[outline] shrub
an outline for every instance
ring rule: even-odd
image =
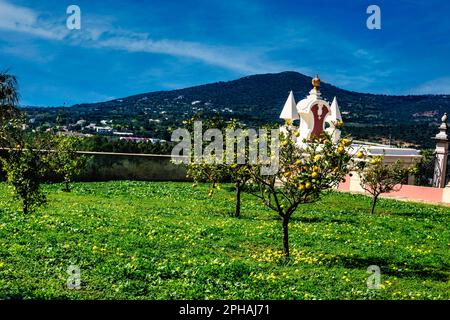
[[[75,177],[79,175],[82,169],[86,167],[88,161],[88,157],[82,155],[77,152],[77,148],[79,144],[78,138],[58,136],[54,138],[54,145],[53,152],[49,153],[49,161],[52,171],[56,173],[62,180],[63,178],[64,186],[63,191],[70,192],[70,184]]]
[[[363,189],[372,195],[372,203],[371,212],[373,215],[378,198],[382,194],[400,190],[410,171],[410,169],[402,166],[401,162],[397,160],[395,163],[389,164],[383,164],[383,156],[376,156],[371,158],[368,162],[361,162],[360,168],[358,172],[361,178],[360,184]]]
[[[41,184],[48,170],[48,163],[44,160],[46,159],[45,155],[39,148],[35,148],[31,145],[25,143],[23,144],[19,144],[14,148],[9,150],[8,157],[1,159],[8,183],[12,185],[14,193],[17,198],[21,199],[23,211],[26,214],[33,212],[38,207],[46,203],[46,196],[41,190]]]

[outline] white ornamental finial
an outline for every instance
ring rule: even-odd
[[[309,93],[311,97],[320,97],[321,95],[319,88],[321,81],[318,75],[316,75],[315,78],[313,78],[311,82],[313,86],[313,88]]]
[[[435,139],[442,140],[447,140],[449,139],[448,134],[448,126],[447,122],[448,118],[447,113],[444,113],[444,114],[441,119],[441,124],[439,127],[440,132],[435,136]]]
[[[280,118],[285,120],[287,121],[291,121],[299,119],[298,110],[297,112],[296,104],[293,93],[291,90],[282,111],[280,115]]]
[[[442,123],[447,123],[448,118],[447,113],[444,113],[444,114],[441,119]]]

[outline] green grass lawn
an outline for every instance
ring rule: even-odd
[[[20,213],[19,202],[13,199],[7,186],[0,182],[0,298],[56,299],[450,299],[450,208],[381,199],[375,216],[369,214],[370,199],[363,196],[329,192],[319,203],[302,206],[294,215],[290,226],[291,258],[288,262],[281,257],[281,224],[274,212],[270,211],[249,195],[243,197],[242,218],[234,218],[229,215],[234,209],[233,192],[226,187],[208,199],[206,184],[193,189],[189,183],[109,182],[105,183],[77,183],[71,193],[60,192],[61,185],[51,185],[44,187],[49,195],[49,205],[30,215]],[[77,264],[81,269],[81,290],[67,290],[67,267]],[[381,272],[381,289],[367,289],[368,265],[379,265]]]

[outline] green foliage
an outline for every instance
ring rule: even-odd
[[[225,151],[222,155],[222,163],[217,163],[208,159],[203,159],[199,162],[194,161],[194,153],[192,149],[191,162],[188,166],[188,175],[194,179],[194,186],[200,181],[206,181],[212,184],[209,193],[211,197],[214,190],[225,177],[230,177],[236,187],[236,203],[235,216],[240,216],[240,198],[242,189],[249,180],[258,187],[249,188],[250,192],[261,199],[263,204],[276,211],[283,220],[283,229],[284,237],[283,241],[285,255],[289,257],[288,230],[288,224],[291,216],[300,204],[317,201],[322,191],[329,189],[338,184],[350,170],[349,164],[351,157],[345,148],[352,142],[348,139],[343,139],[334,144],[330,135],[325,132],[322,137],[313,139],[306,144],[304,148],[299,148],[294,141],[295,135],[294,126],[286,126],[287,132],[281,136],[280,156],[278,161],[279,171],[273,175],[262,175],[261,167],[267,165],[262,158],[257,158],[257,165],[249,163],[249,143],[245,148],[233,150],[234,164],[227,164]],[[206,131],[207,129],[224,127],[224,120],[215,118],[207,120],[202,129]],[[225,126],[235,130],[240,127],[237,121],[232,121]],[[193,118],[187,123],[192,132],[193,124],[197,119]],[[242,156],[245,160],[243,164],[236,164],[238,156]],[[232,142],[236,145],[236,138],[234,137]],[[276,155],[272,153],[272,158]]]
[[[86,151],[104,152],[127,153],[152,154],[170,154],[170,153],[174,145],[170,142],[157,142],[153,143],[149,142],[138,142],[123,140],[121,140],[116,137],[104,136],[96,135],[94,136],[80,139],[79,150]]]
[[[13,187],[15,195],[22,200],[22,207],[25,214],[32,212],[37,207],[46,203],[46,198],[40,189],[41,180],[43,179],[44,173],[41,168],[41,163],[39,155],[35,152],[28,150],[22,150],[18,151],[12,151],[9,155],[9,160],[2,159],[3,169],[7,174],[7,180]]]
[[[291,244],[291,259],[286,263],[278,244],[282,238],[273,212],[247,193],[243,194],[243,219],[229,219],[227,212],[233,209],[234,194],[226,183],[210,202],[204,196],[210,186],[201,183],[194,189],[187,183],[117,181],[101,183],[75,183],[70,193],[61,192],[61,185],[45,185],[44,190],[49,196],[48,207],[30,215],[17,214],[18,203],[11,201],[6,183],[0,183],[0,299],[105,299],[109,300],[162,299],[214,299],[237,300],[241,299],[350,300],[372,299],[395,300],[450,299],[448,287],[450,252],[447,247],[450,242],[450,208],[384,199],[379,200],[378,209],[382,215],[370,215],[366,209],[370,202],[367,196],[332,192],[324,194],[318,202],[302,205],[290,222]],[[367,289],[367,266],[376,264],[381,267],[381,285],[379,290]],[[67,290],[67,269],[72,264],[81,268],[81,290]]]
[[[9,134],[13,131],[17,131],[17,128],[23,120],[22,115],[18,108],[19,97],[17,80],[14,76],[6,72],[0,72],[0,148],[11,147],[10,143],[14,143],[14,135]]]
[[[18,104],[19,100],[18,85],[16,77],[12,75],[7,72],[0,72],[0,123],[6,121],[19,115]]]
[[[216,188],[220,188],[220,182],[226,180],[230,180],[234,183],[236,192],[234,216],[239,218],[241,209],[241,194],[250,178],[249,170],[248,151],[248,144],[241,150],[239,149],[236,136],[232,136],[233,149],[231,162],[227,157],[227,153],[225,147],[229,142],[226,134],[226,130],[241,130],[245,135],[245,128],[234,119],[226,122],[220,115],[216,115],[210,118],[203,119],[201,115],[197,115],[185,122],[187,128],[192,134],[195,121],[202,121],[202,134],[209,129],[218,129],[222,131],[223,138],[223,148],[219,163],[215,160],[219,156],[215,154],[208,155],[212,158],[208,159],[203,158],[199,161],[195,161],[194,149],[192,150],[191,161],[188,166],[188,176],[194,180],[194,187],[198,182],[203,181],[209,182],[211,186],[208,195],[210,198],[213,194]],[[245,163],[238,163],[237,158],[242,155]],[[202,146],[203,148],[208,144],[205,141]]]
[[[45,174],[47,167],[44,154],[40,150],[45,148],[46,137],[38,135],[32,139],[24,132],[23,127],[24,119],[17,107],[19,102],[18,84],[15,77],[3,71],[0,75],[0,147],[7,148],[8,152],[8,156],[0,159],[2,164],[2,168],[6,175],[7,180],[12,186],[14,193],[17,198],[21,199],[23,212],[26,214],[35,210],[35,208],[45,203],[46,199],[45,195],[41,192],[40,186]]]
[[[223,118],[217,115],[213,117],[203,118],[203,114],[196,114],[191,119],[184,121],[185,127],[191,134],[191,150],[190,161],[187,167],[187,173],[188,177],[192,178],[194,182],[194,188],[198,182],[209,182],[211,187],[208,194],[211,198],[215,189],[219,186],[219,182],[223,180],[226,176],[226,173],[223,166],[216,163],[215,159],[216,155],[211,154],[211,159],[195,159],[194,140],[194,123],[198,121],[202,122],[202,137],[205,132],[210,129],[217,129],[222,130],[226,127],[226,123]],[[208,142],[202,141],[202,151],[208,144]]]
[[[56,136],[54,139],[54,145],[53,152],[48,153],[51,167],[58,177],[62,178],[64,182],[64,187],[63,191],[70,192],[70,184],[75,177],[79,175],[82,169],[86,167],[89,158],[78,153],[77,151],[79,147],[79,140],[72,137]]]
[[[421,151],[421,156],[420,160],[416,163],[414,168],[412,170],[415,177],[415,184],[421,186],[431,186],[434,172],[435,158],[434,150],[428,149]]]
[[[46,175],[49,171],[49,166],[46,153],[40,150],[48,150],[48,136],[37,136],[30,140],[26,137],[22,136],[16,138],[21,140],[15,147],[9,150],[7,157],[1,159],[3,169],[6,173],[7,180],[11,185],[13,189],[14,195],[22,201],[22,209],[25,214],[33,212],[38,207],[46,203],[46,197],[41,188],[41,185]]]
[[[411,170],[411,168],[405,168],[398,159],[395,163],[383,164],[383,156],[374,156],[367,162],[360,162],[360,164],[358,172],[361,178],[360,183],[362,188],[372,195],[373,199],[371,211],[373,215],[378,198],[381,194],[399,190],[407,178],[408,174]]]

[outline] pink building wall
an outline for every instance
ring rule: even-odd
[[[382,194],[383,197],[402,199],[405,199],[413,201],[421,201],[433,203],[449,203],[449,197],[448,195],[450,188],[439,188],[419,186],[409,185],[403,185],[399,191],[394,191],[390,193]],[[338,190],[342,191],[351,192],[361,192],[361,189],[352,188],[351,179],[354,177],[347,176],[346,181],[339,184]]]

